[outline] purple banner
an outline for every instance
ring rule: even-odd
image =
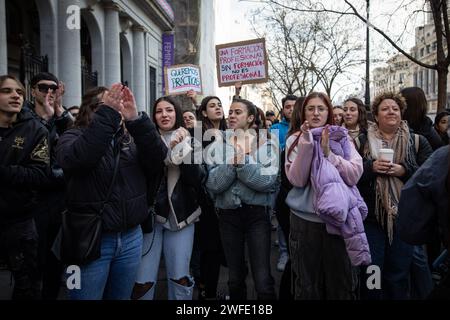
[[[165,33],[162,37],[162,66],[163,70],[162,75],[162,84],[163,94],[165,91],[165,83],[164,68],[167,67],[172,66],[174,63],[174,35],[169,33]]]

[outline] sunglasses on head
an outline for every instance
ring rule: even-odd
[[[37,87],[39,91],[43,93],[47,93],[49,89],[53,91],[56,91],[58,89],[58,85],[50,84],[52,85],[46,84],[37,84]]]

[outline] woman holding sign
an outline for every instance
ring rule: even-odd
[[[270,219],[270,208],[272,200],[272,194],[275,190],[278,170],[278,166],[271,166],[277,159],[278,154],[277,150],[272,150],[270,140],[258,135],[258,129],[251,129],[254,124],[260,121],[256,106],[249,101],[241,99],[235,99],[230,107],[229,116],[230,129],[225,136],[215,141],[211,146],[212,152],[208,154],[209,174],[206,185],[207,190],[211,193],[218,212],[220,233],[229,270],[229,278],[228,283],[231,300],[247,300],[246,278],[247,272],[245,261],[245,241],[248,246],[249,259],[258,299],[275,299],[274,281],[270,269],[271,226]]]

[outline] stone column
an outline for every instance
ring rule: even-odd
[[[70,23],[74,21],[67,12],[67,8],[74,5],[81,7],[81,0],[59,0],[58,5],[58,73],[56,76],[65,83],[65,92],[63,102],[65,106],[80,105],[82,93],[81,72],[81,56],[80,33],[80,26],[77,27]]]
[[[120,82],[121,78],[120,51],[120,30],[119,15],[120,7],[116,4],[112,2],[108,2],[104,4],[105,14],[105,85],[108,87],[115,83]]]
[[[0,75],[7,74],[8,72],[8,67],[7,46],[6,22],[6,13],[5,0],[0,0]]]
[[[145,92],[146,88],[145,73],[147,69],[145,62],[145,29],[140,26],[134,26],[133,29],[133,79],[134,77],[133,86],[133,91],[136,101],[138,107],[140,111],[146,111],[145,98]]]

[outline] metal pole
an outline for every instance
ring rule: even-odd
[[[366,108],[370,108],[370,66],[369,45],[369,4],[370,0],[366,0],[366,13],[367,17],[366,28],[366,67],[365,88],[365,100]]]

